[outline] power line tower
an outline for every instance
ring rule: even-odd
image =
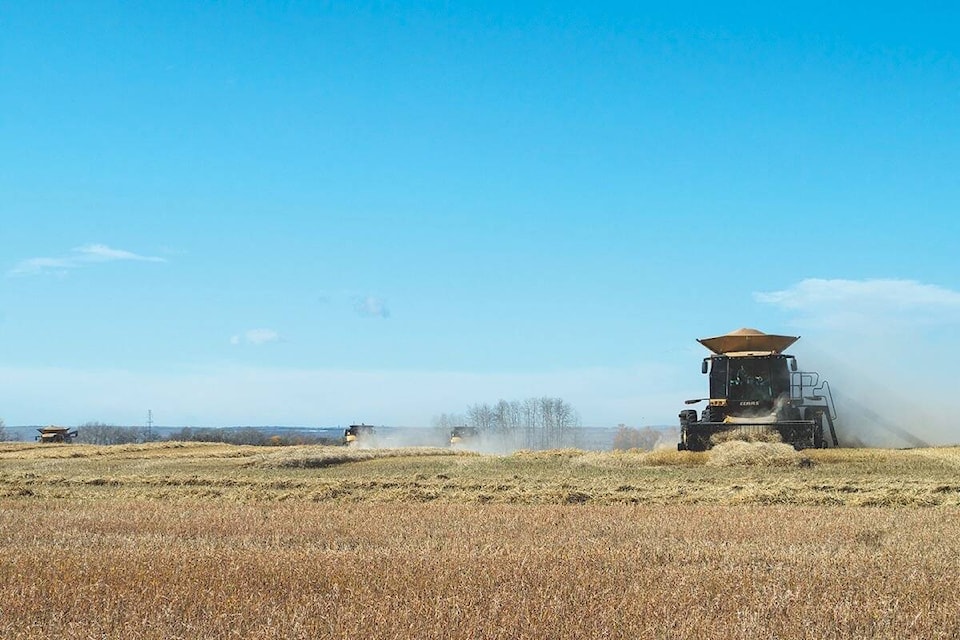
[[[148,410],[147,415],[146,425],[147,433],[147,439],[148,441],[152,440],[152,428],[154,423],[152,414],[152,410]]]

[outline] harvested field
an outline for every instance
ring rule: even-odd
[[[127,499],[150,500],[206,499],[245,502],[297,501],[549,504],[762,504],[856,506],[960,506],[960,448],[901,450],[866,449],[789,451],[785,444],[728,442],[708,452],[678,452],[672,448],[651,452],[587,452],[570,449],[497,456],[435,448],[375,449],[311,446],[266,448],[211,444],[166,443],[116,446],[1,444],[0,449],[0,497],[27,499]]]
[[[271,449],[219,445],[51,446],[4,445],[0,447],[0,626],[1,638],[333,638],[356,637],[387,638],[952,638],[960,636],[960,453],[959,449],[811,451],[809,466],[750,461],[715,467],[710,455],[671,452],[604,454],[565,450],[498,457],[440,450],[351,451],[318,447]]]

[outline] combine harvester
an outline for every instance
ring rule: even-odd
[[[49,426],[36,429],[41,434],[35,437],[36,441],[46,444],[65,443],[71,443],[78,435],[78,430],[65,427]]]
[[[466,445],[476,441],[479,436],[479,429],[475,427],[463,426],[457,426],[452,428],[449,440],[449,446],[454,447]]]
[[[344,436],[343,441],[346,446],[369,446],[373,440],[375,432],[373,425],[361,424],[357,425],[350,425],[344,432]]]
[[[699,418],[696,410],[688,409],[680,412],[680,435],[679,450],[702,451],[712,447],[714,435],[734,432],[734,437],[761,438],[776,433],[783,441],[799,449],[839,446],[835,426],[836,413],[828,382],[820,380],[818,373],[798,371],[795,357],[784,353],[799,337],[771,335],[752,329],[744,328],[722,336],[697,340],[713,353],[702,361],[702,373],[709,374],[709,397],[685,401],[689,405],[708,401]]]

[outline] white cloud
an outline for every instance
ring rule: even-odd
[[[63,258],[47,258],[39,257],[24,260],[19,263],[12,269],[8,271],[8,275],[23,275],[39,273],[50,273],[63,274],[69,269],[74,268],[75,264],[71,260]]]
[[[354,306],[356,312],[363,316],[373,317],[388,318],[390,314],[389,310],[384,299],[373,296],[364,296],[356,299]]]
[[[22,260],[7,272],[7,276],[21,276],[53,273],[59,275],[64,275],[70,270],[76,269],[90,264],[123,261],[158,262],[166,262],[162,257],[146,256],[120,249],[115,249],[103,244],[88,244],[73,249],[66,255],[58,257],[38,257]]]
[[[151,262],[164,262],[164,258],[149,256],[143,256],[129,251],[118,249],[114,249],[106,245],[100,244],[89,244],[73,249],[74,253],[79,255],[79,260],[89,262],[102,262],[122,260],[142,261]]]
[[[807,279],[785,290],[755,294],[756,300],[785,308],[802,310],[837,304],[865,304],[895,308],[960,308],[960,293],[935,285],[925,284],[910,280],[884,279],[860,280],[830,279]]]
[[[912,280],[884,279],[851,280],[841,279],[806,279],[784,290],[754,293],[756,301],[800,314],[802,323],[833,328],[857,328],[878,323],[919,324],[956,319],[960,314],[960,292],[935,285],[922,283]]]
[[[275,330],[264,328],[249,329],[241,334],[233,335],[230,340],[232,345],[248,344],[256,346],[280,341],[280,336]]]

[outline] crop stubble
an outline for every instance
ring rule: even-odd
[[[955,506],[849,506],[738,503],[734,498],[676,505],[608,501],[605,492],[644,482],[674,486],[686,481],[733,486],[774,482],[774,470],[712,467],[697,463],[631,469],[640,457],[558,452],[497,459],[465,455],[342,461],[332,466],[293,466],[244,448],[190,447],[180,448],[49,449],[16,457],[0,448],[0,485],[8,497],[0,499],[0,638],[187,638],[210,637],[303,638],[338,637],[423,638],[659,637],[668,638],[952,638],[960,635],[960,527]],[[801,493],[817,482],[855,487],[886,485],[903,497],[903,481],[944,487],[957,458],[953,450],[937,450],[919,470],[910,452],[895,452],[887,475],[877,454],[852,454],[847,461],[820,457],[821,480],[798,467],[785,482]],[[312,481],[337,482],[380,483],[346,495],[319,497]],[[528,498],[521,505],[474,499],[498,488]],[[276,457],[320,455],[312,449],[277,452]],[[194,493],[211,489],[220,478],[222,493]],[[411,494],[404,481],[422,486]],[[440,494],[425,500],[425,487]],[[42,483],[51,479],[60,496]]]

